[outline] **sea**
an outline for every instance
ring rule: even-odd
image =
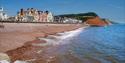
[[[115,24],[111,25],[102,27],[96,27],[91,26],[82,28],[72,31],[63,33],[59,33],[55,36],[47,36],[49,37],[45,39],[48,43],[50,45],[52,45],[56,47],[49,48],[47,49],[48,53],[48,57],[56,57],[56,59],[55,61],[59,63],[125,63],[125,24]],[[54,37],[56,38],[51,38]],[[41,38],[42,39],[43,41],[43,38]]]

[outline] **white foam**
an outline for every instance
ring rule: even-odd
[[[60,35],[58,36],[54,35],[56,36],[52,35],[47,36],[49,37],[43,38],[39,38],[40,40],[44,40],[48,43],[46,43],[42,44],[44,43],[40,44],[39,45],[39,46],[43,46],[52,45],[61,45],[70,43],[70,41],[69,40],[75,36],[78,36],[76,35],[80,34],[81,31],[85,28],[87,27],[83,27],[72,31],[61,33],[56,33]]]
[[[80,28],[78,29],[73,31],[65,32],[64,35],[60,36],[61,39],[65,39],[70,38],[79,34],[83,29],[84,28]]]

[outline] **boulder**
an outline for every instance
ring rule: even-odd
[[[13,63],[29,63],[29,62],[17,60]]]
[[[9,61],[5,60],[1,60],[0,63],[11,63]]]
[[[0,63],[9,63],[10,61],[10,60],[9,56],[5,53],[0,53]]]

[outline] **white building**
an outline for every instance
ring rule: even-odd
[[[82,23],[82,20],[79,20],[71,18],[67,18],[65,19],[64,19],[63,23]]]
[[[0,20],[7,20],[8,18],[7,14],[4,12],[3,7],[0,7]]]
[[[50,11],[47,16],[47,22],[53,22],[54,19],[52,13]]]

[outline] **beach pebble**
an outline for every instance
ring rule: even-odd
[[[11,63],[9,61],[5,60],[0,60],[0,63]]]
[[[47,63],[50,63],[55,60],[55,56],[51,56],[47,59]]]
[[[39,54],[44,50],[40,50],[36,52],[38,53]]]
[[[29,62],[17,60],[13,63],[29,63]]]
[[[9,62],[10,62],[10,60],[9,56],[5,53],[0,53],[0,61],[5,61],[5,60]]]

